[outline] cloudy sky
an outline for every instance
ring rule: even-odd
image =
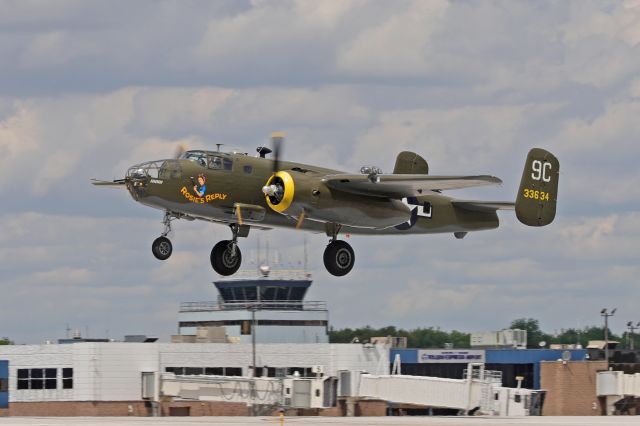
[[[621,333],[627,320],[639,321],[640,149],[640,1],[330,1],[26,1],[0,0],[0,334],[23,344],[64,337],[66,325],[98,337],[142,333],[166,338],[176,330],[178,302],[215,299],[208,253],[215,242],[230,235],[225,227],[199,223],[177,223],[174,227],[174,256],[164,264],[154,259],[149,246],[162,230],[160,213],[136,204],[125,191],[91,187],[89,178],[121,178],[131,163],[171,156],[179,142],[194,148],[212,148],[217,142],[251,151],[267,140],[272,129],[287,132],[286,158],[354,172],[364,163],[392,170],[396,152],[410,149],[426,157],[434,174],[493,174],[505,180],[502,187],[459,192],[455,196],[513,201],[527,150],[536,145],[553,151],[562,163],[557,221],[547,228],[533,229],[520,224],[510,212],[500,213],[502,226],[496,231],[471,234],[459,242],[450,235],[403,237],[350,237],[358,259],[352,274],[340,279],[327,274],[321,262],[326,237],[307,234],[310,267],[316,280],[308,298],[328,301],[333,326],[389,325],[482,331],[501,329],[520,316],[538,318],[546,331],[601,323],[600,308],[619,308],[611,327]],[[241,244],[248,268],[255,267],[257,238],[267,241],[284,264],[299,264],[305,235],[291,231],[252,232]]]

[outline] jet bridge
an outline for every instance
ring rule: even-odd
[[[640,396],[640,373],[630,374],[626,374],[622,371],[602,371],[597,373],[596,386],[598,396],[605,397],[606,403],[606,414],[611,415],[616,411],[623,412],[627,412],[631,406],[636,406],[635,402]]]
[[[360,374],[346,371],[340,372],[340,396],[346,397],[348,402],[361,398],[383,400],[398,404],[408,404],[428,407],[456,409],[463,413],[470,413],[478,411],[484,414],[503,414],[511,408],[512,414],[526,415],[531,395],[531,391],[527,389],[510,389],[501,387],[502,377],[501,372],[485,370],[484,364],[470,364],[463,379],[453,379],[433,377],[402,375],[380,375]],[[511,407],[510,401],[520,403],[520,409],[516,406]]]
[[[535,415],[541,412],[543,398],[538,391],[520,388],[506,388],[501,386],[502,377],[500,372],[484,370],[484,364],[470,364],[464,378],[458,379],[401,375],[374,375],[359,371],[340,370],[337,382],[335,377],[320,376],[313,378],[292,377],[280,378],[264,378],[212,376],[178,376],[171,374],[162,374],[162,395],[181,399],[235,402],[244,402],[248,404],[270,407],[303,408],[328,408],[336,405],[337,398],[346,401],[347,415],[353,415],[356,402],[363,400],[381,400],[396,404],[406,404],[427,407],[456,409],[462,414],[509,415]]]

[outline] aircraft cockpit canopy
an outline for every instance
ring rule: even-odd
[[[186,159],[198,163],[200,166],[215,170],[232,170],[233,166],[233,159],[228,154],[220,152],[194,151],[186,151],[179,157],[182,159]]]

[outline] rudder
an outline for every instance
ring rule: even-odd
[[[515,205],[516,216],[520,222],[529,226],[544,226],[553,222],[556,212],[559,174],[559,161],[552,153],[540,148],[534,148],[529,151],[525,164]]]

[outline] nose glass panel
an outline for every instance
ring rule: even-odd
[[[164,180],[182,178],[182,169],[178,160],[160,160],[158,161],[151,161],[132,166],[127,172],[127,177],[134,181],[146,181],[149,179],[157,179]]]

